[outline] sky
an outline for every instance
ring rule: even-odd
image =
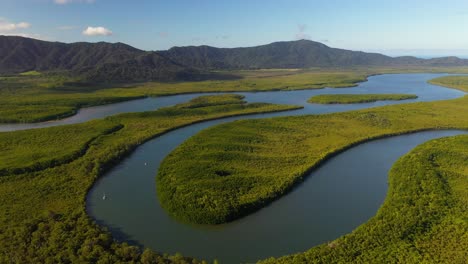
[[[205,45],[220,47],[244,47],[266,44],[277,41],[288,41],[300,39],[308,39],[320,42],[332,47],[382,53],[393,56],[410,55],[429,57],[453,55],[468,58],[468,0],[462,0],[263,0],[112,0],[0,0],[0,35],[20,35],[49,41],[72,42],[84,41],[89,42],[122,42],[144,50],[164,50],[174,46]]]

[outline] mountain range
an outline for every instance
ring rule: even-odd
[[[14,74],[33,70],[57,72],[68,72],[92,81],[103,82],[145,81],[150,80],[164,81],[187,80],[198,80],[217,76],[212,71],[223,70],[285,68],[338,67],[366,66],[370,67],[379,66],[405,67],[410,66],[426,66],[430,67],[439,66],[468,66],[468,60],[455,57],[446,57],[431,59],[422,59],[408,56],[400,57],[391,57],[376,53],[370,53],[333,48],[327,46],[321,43],[307,40],[276,42],[270,44],[252,47],[236,48],[219,48],[207,46],[198,46],[176,47],[163,51],[144,51],[122,43],[108,43],[104,42],[94,43],[79,42],[70,44],[57,42],[50,42],[15,36],[0,36],[0,75]]]

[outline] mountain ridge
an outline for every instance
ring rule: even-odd
[[[145,81],[150,80],[163,81],[196,80],[215,76],[211,71],[226,70],[238,70],[280,68],[343,67],[366,66],[370,67],[379,66],[468,66],[468,60],[452,56],[429,59],[422,59],[410,56],[392,57],[377,53],[369,53],[329,47],[322,43],[309,40],[281,41],[252,47],[220,48],[205,45],[195,46],[173,47],[167,50],[157,51],[144,51],[123,43],[99,42],[95,43],[83,42],[68,43],[44,41],[16,36],[0,36],[0,74],[16,74],[22,72],[34,70],[41,71],[65,71],[92,81],[105,82]]]

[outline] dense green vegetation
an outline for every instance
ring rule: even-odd
[[[213,80],[190,82],[154,82],[130,84],[104,84],[82,83],[79,79],[60,73],[43,73],[39,75],[35,75],[0,77],[0,123],[35,122],[57,119],[72,115],[80,108],[90,106],[117,102],[150,96],[159,96],[198,92],[267,91],[278,90],[313,89],[328,87],[345,87],[356,86],[358,82],[366,81],[367,76],[380,73],[419,72],[455,72],[464,73],[468,72],[468,68],[427,68],[416,67],[412,68],[381,68],[325,69],[309,69],[305,70],[293,69],[277,69],[246,71],[231,71],[226,74],[239,76],[239,79]]]
[[[342,104],[363,103],[374,102],[378,101],[389,100],[397,100],[416,99],[418,96],[411,94],[321,94],[323,95],[318,95],[311,97],[308,101],[309,103],[328,104]]]
[[[135,85],[122,85],[117,87],[102,85],[82,85],[75,79],[62,75],[50,74],[4,77],[0,77],[0,123],[27,122],[33,122],[56,119],[72,115],[81,107],[110,103],[150,96],[159,96],[184,93],[203,92],[259,91],[303,89],[307,88],[340,87],[354,86],[358,82],[366,80],[368,74],[363,71],[346,71],[287,71],[266,71],[269,75],[265,76],[265,71],[247,72],[237,72],[236,75],[242,75],[246,77],[238,80],[210,81],[174,83],[159,83],[155,82]]]
[[[468,135],[458,136],[433,140],[419,146],[396,162],[389,174],[389,189],[385,202],[374,217],[351,233],[326,244],[315,247],[305,252],[277,259],[269,259],[260,263],[454,263],[465,263],[468,258],[468,161]]]
[[[181,108],[197,108],[218,105],[240,104],[240,101],[245,97],[241,95],[229,94],[220,94],[222,95],[212,96],[199,96],[184,104],[179,104],[178,107]]]
[[[468,129],[468,96],[456,100],[398,105],[341,113],[238,121],[217,126],[204,130],[177,147],[162,163],[157,178],[158,195],[162,205],[171,215],[180,220],[194,223],[217,224],[233,220],[260,208],[289,191],[293,186],[301,181],[308,171],[339,151],[361,142],[378,137],[427,129],[455,128]]]
[[[166,256],[147,250],[143,252],[137,247],[114,241],[109,233],[98,226],[86,215],[85,208],[86,193],[96,179],[140,144],[156,136],[176,128],[205,120],[235,115],[293,109],[295,106],[263,104],[246,104],[237,95],[225,95],[195,99],[189,103],[147,112],[117,115],[101,120],[97,120],[83,124],[14,132],[0,133],[1,143],[7,145],[7,156],[2,152],[2,161],[8,161],[7,165],[13,168],[35,163],[31,159],[38,158],[46,164],[50,164],[52,160],[57,160],[53,167],[36,169],[19,174],[8,174],[0,177],[0,256],[0,263],[171,263],[199,263],[198,261],[178,256]],[[204,102],[209,106],[200,105],[200,100]],[[22,158],[23,163],[15,162]],[[50,151],[50,157],[44,154]]]
[[[148,51],[140,50],[122,43],[88,43],[82,42],[69,44],[57,42],[50,42],[14,36],[0,36],[0,74],[15,74],[23,72],[66,72],[91,82],[116,82],[155,81],[180,81],[234,78],[229,74],[221,74],[212,71],[284,68],[292,69],[297,68],[305,69],[313,67],[321,68],[386,67],[395,67],[406,68],[413,67],[468,66],[468,60],[450,57],[430,59],[422,59],[407,56],[394,58],[380,54],[331,48],[321,43],[306,40],[275,42],[270,44],[253,47],[239,48],[218,48],[207,46],[201,46],[175,47],[165,51]]]
[[[195,80],[203,77],[203,72],[178,64],[156,52],[146,52],[122,43],[89,43],[81,42],[68,44],[57,42],[50,42],[15,36],[0,36],[0,74],[13,74],[38,71],[45,72],[65,72],[90,81],[105,82],[110,80],[115,81],[140,81],[157,80],[162,81],[185,80]]]
[[[135,95],[137,94],[127,95],[122,92],[118,93],[114,90],[106,91],[104,86],[81,87],[74,83],[75,79],[65,75],[49,74],[43,74],[39,75],[23,75],[4,77],[0,77],[0,123],[34,122],[58,119],[75,114],[78,109],[82,107],[112,103],[143,97],[144,94]]]
[[[433,79],[429,81],[432,84],[458,89],[463,91],[468,92],[468,76],[444,76],[446,77],[441,77]]]
[[[291,107],[243,103],[241,97],[234,95],[224,95],[220,97],[203,97],[189,103],[145,113],[126,114],[84,124],[19,132],[0,133],[0,143],[7,154],[0,157],[2,176],[0,182],[0,262],[90,262],[111,263],[136,260],[149,264],[150,260],[183,262],[188,260],[179,256],[174,257],[162,256],[147,250],[143,253],[136,247],[114,242],[111,236],[90,220],[84,209],[84,197],[95,179],[139,144],[168,130],[202,120],[232,115],[291,109]],[[279,181],[273,177],[284,172],[295,174],[289,185],[293,185],[315,161],[323,159],[350,142],[344,138],[349,137],[359,141],[385,133],[399,133],[405,130],[404,124],[393,132],[392,117],[405,118],[408,112],[414,119],[409,119],[412,129],[454,127],[466,128],[466,99],[436,103],[416,104],[412,107],[394,106],[381,111],[363,111],[360,115],[349,118],[370,127],[356,125],[343,114],[340,118],[327,120],[330,116],[301,117],[306,121],[300,128],[300,119],[290,118],[296,126],[289,127],[286,121],[276,128],[269,120],[252,121],[251,126],[245,128],[242,122],[232,123],[243,125],[225,133],[229,138],[238,137],[239,141],[234,145],[224,140],[222,133],[218,135],[220,146],[225,148],[226,153],[221,155],[215,151],[207,156],[216,158],[221,169],[213,168],[208,171],[220,178],[228,179],[228,183],[219,181],[212,188],[218,188],[220,196],[233,194],[233,202],[237,197],[237,189],[248,194],[241,199],[251,201],[256,198],[257,187],[263,184],[266,190]],[[222,91],[258,91],[276,89],[295,89],[350,86],[377,72],[399,72],[394,69],[358,70],[278,70],[240,71],[234,73],[245,78],[236,80],[171,83],[150,83],[117,87],[101,85],[83,85],[67,75],[46,73],[17,76],[0,77],[0,122],[28,122],[54,118],[72,113],[80,107],[120,101],[145,96],[156,96],[197,91],[205,92]],[[241,157],[246,165],[273,173],[271,178],[257,178],[248,176],[250,172],[245,170],[245,177],[230,177],[238,168],[227,165],[230,157]],[[215,221],[221,222],[238,217],[258,208],[287,191],[287,187],[273,195],[241,208],[242,213],[221,212]],[[325,135],[313,132],[314,141],[307,138],[306,130],[316,126],[315,119],[320,120],[316,129],[323,129]],[[356,130],[364,129],[359,136],[340,130],[348,125]],[[278,137],[260,137],[267,130],[278,133]],[[257,160],[249,160],[260,149],[264,150]],[[204,183],[200,181],[190,191],[202,189]],[[282,143],[285,132],[295,136]],[[181,183],[179,191],[189,190],[190,186]],[[208,196],[200,196],[200,201],[212,199]],[[65,141],[72,135],[75,142]],[[208,173],[205,183],[211,184]],[[206,218],[219,213],[209,212]],[[278,149],[284,152],[286,156],[279,155]],[[324,143],[336,141],[331,146]],[[263,124],[257,131],[256,124]],[[194,169],[194,175],[202,173]],[[223,203],[213,199],[213,203]]]
[[[86,123],[70,126],[61,126],[48,129],[46,134],[43,130],[38,129],[0,133],[0,149],[2,149],[2,156],[0,156],[0,175],[16,174],[48,168],[68,162],[85,153],[94,140],[100,136],[114,132],[122,127],[120,125],[106,121],[92,121]]]

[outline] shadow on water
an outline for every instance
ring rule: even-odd
[[[118,241],[120,242],[124,242],[130,245],[135,246],[142,248],[144,248],[144,245],[142,244],[137,240],[132,239],[129,235],[125,233],[122,229],[111,225],[104,220],[95,219],[96,224],[97,224],[102,227],[104,227],[104,230],[109,232],[111,233],[113,238]]]

